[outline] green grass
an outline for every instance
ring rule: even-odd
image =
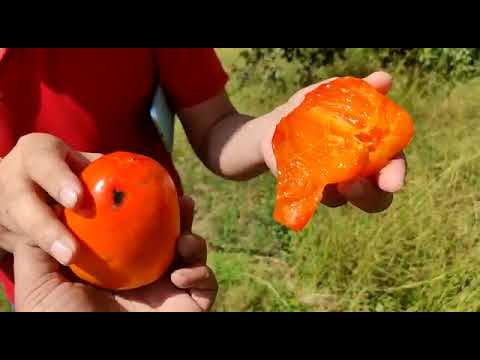
[[[221,287],[215,310],[222,311],[480,311],[480,192],[480,128],[477,123],[480,112],[480,79],[458,86],[448,96],[442,93],[419,95],[417,84],[399,73],[390,96],[410,111],[415,120],[416,136],[407,153],[409,168],[407,187],[396,198],[390,209],[382,214],[369,215],[349,206],[335,209],[321,208],[305,230],[295,235],[272,221],[275,190],[275,181],[269,173],[246,183],[227,182],[209,173],[195,157],[181,128],[177,125],[175,159],[187,192],[195,198],[197,207],[194,229],[209,240],[209,262],[216,272]],[[288,95],[260,83],[240,88],[233,77],[229,86],[233,101],[240,110],[255,115],[262,114],[287,99]],[[238,49],[218,49],[226,70],[238,63]],[[291,64],[279,63],[285,73],[295,77],[295,67]]]
[[[10,308],[10,306],[6,299],[4,295],[3,290],[0,285],[0,312],[4,312],[9,310]]]
[[[294,234],[274,223],[271,216],[274,203],[275,182],[269,174],[245,183],[227,182],[210,174],[193,155],[181,129],[177,133],[175,155],[187,192],[193,195],[197,203],[195,230],[208,238],[210,246],[209,262],[216,271],[221,287],[215,310],[223,311],[480,311],[479,238],[480,197],[478,190],[480,183],[480,148],[480,128],[477,123],[480,112],[480,80],[457,86],[449,96],[439,93],[418,97],[414,84],[397,77],[391,96],[409,110],[416,122],[416,137],[408,150],[409,172],[407,186],[396,198],[390,209],[382,214],[369,215],[349,206],[337,209],[320,208],[313,220],[304,231]],[[233,101],[243,111],[258,115],[287,98],[289,94],[278,94],[260,84],[237,90],[233,79]],[[235,63],[238,49],[218,49],[227,70]]]

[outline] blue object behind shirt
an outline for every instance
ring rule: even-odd
[[[150,115],[158,131],[161,136],[166,149],[168,152],[172,152],[174,139],[174,128],[175,114],[170,108],[168,104],[164,93],[161,87],[159,86],[156,91],[152,104],[150,112]]]

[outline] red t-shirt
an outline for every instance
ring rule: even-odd
[[[181,183],[169,153],[166,149],[156,128],[149,115],[152,99],[157,86],[161,86],[173,111],[196,105],[220,93],[227,82],[227,76],[212,48],[161,48],[155,49],[91,48],[52,49],[40,48],[1,48],[0,53],[0,156],[5,156],[16,143],[20,136],[33,132],[44,132],[52,134],[60,138],[73,148],[80,151],[108,153],[117,150],[133,151],[154,157],[168,169],[181,193]],[[11,266],[11,258],[7,257],[0,266],[0,284],[4,285],[9,300],[13,303],[13,286]]]

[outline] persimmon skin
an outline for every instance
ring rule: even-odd
[[[124,290],[137,288],[150,284],[164,275],[173,261],[177,239],[180,233],[180,213],[178,197],[175,185],[168,173],[161,165],[151,158],[137,154],[125,152],[115,152],[103,156],[91,163],[80,175],[85,188],[84,195],[79,206],[75,209],[64,209],[64,222],[81,243],[79,252],[70,268],[77,277],[100,288],[115,290]]]
[[[278,168],[277,189],[274,217],[276,221],[296,231],[301,230],[309,221],[322,199],[325,186],[354,180],[361,177],[368,177],[378,172],[396,155],[408,145],[414,134],[413,122],[407,112],[363,80],[351,77],[342,77],[321,85],[306,95],[302,103],[280,121],[276,128],[272,141],[272,145]]]

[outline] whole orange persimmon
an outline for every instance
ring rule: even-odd
[[[70,268],[79,278],[98,287],[113,290],[123,290],[137,288],[152,283],[164,275],[174,259],[176,241],[180,232],[180,219],[178,195],[173,181],[166,170],[157,162],[149,157],[127,152],[116,152],[102,156],[88,165],[80,175],[85,187],[85,193],[79,206],[75,210],[64,209],[64,222],[80,242],[80,251]]]
[[[277,193],[274,214],[275,220],[297,231],[302,229],[313,215],[322,198],[326,185],[350,181],[360,177],[370,177],[380,170],[409,144],[414,134],[413,120],[405,110],[363,80],[351,77],[342,77],[319,86],[308,94],[300,105],[280,121],[276,128],[272,142],[273,149],[277,163],[278,173]]]

